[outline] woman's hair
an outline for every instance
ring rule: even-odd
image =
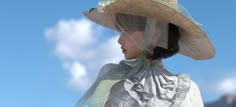
[[[174,55],[178,52],[180,47],[179,46],[178,42],[180,38],[180,33],[178,27],[176,25],[169,23],[168,26],[169,26],[168,41],[168,49],[167,49],[160,47],[155,47],[153,51],[153,54],[148,54],[147,57],[149,59],[162,59],[170,57]],[[141,31],[145,31],[145,29],[147,18],[142,16],[137,16],[125,14],[119,13],[116,14],[116,19],[115,24],[116,28],[121,31],[121,28],[128,32]]]

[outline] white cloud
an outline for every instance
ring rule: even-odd
[[[199,80],[197,82],[201,91],[201,95],[202,95],[204,101],[206,102],[210,102],[218,100],[218,99],[224,95],[229,94],[236,95],[236,74],[235,70],[228,70],[225,69],[217,71],[216,70],[213,72],[200,72],[198,76],[202,77],[197,79]]]
[[[89,85],[92,81],[90,77],[89,79],[89,76],[85,66],[82,65],[78,62],[73,62],[71,63],[65,63],[64,66],[66,68],[69,70],[71,77],[69,81],[68,86],[74,89],[79,90],[85,90]]]
[[[224,68],[224,72],[220,71],[216,71],[208,73],[201,73],[202,77],[201,76],[201,81],[199,81],[202,94],[203,98],[205,98],[205,101],[209,102],[214,101],[218,99],[222,96],[226,94],[236,94],[236,75],[235,70],[225,70]]]
[[[54,51],[57,56],[62,59],[64,67],[68,70],[71,76],[68,83],[70,87],[79,91],[83,91],[89,87],[95,78],[102,65],[109,63],[118,63],[123,57],[120,48],[119,44],[117,43],[118,37],[113,35],[105,40],[101,42],[98,38],[104,35],[102,33],[103,29],[101,27],[97,26],[90,21],[84,18],[77,20],[72,19],[70,20],[63,20],[59,21],[57,25],[46,30],[45,34],[48,41],[54,43]]]
[[[99,28],[93,28],[93,26],[91,22],[85,19],[77,20],[72,20],[69,20],[68,21],[64,20],[59,21],[58,25],[54,27],[50,28],[46,30],[46,35],[47,39],[52,41],[56,43],[55,51],[57,55],[61,58],[68,59],[77,59],[79,54],[81,56],[78,58],[85,58],[85,59],[93,56],[94,54],[94,52],[90,50],[86,50],[86,54],[83,52],[85,48],[94,43],[95,42],[95,38],[93,37],[94,33],[95,32],[99,32],[98,29]]]
[[[222,80],[221,80],[218,85],[218,89],[223,93],[231,93],[236,92],[236,79],[234,78],[226,78]]]

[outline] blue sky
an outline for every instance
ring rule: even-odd
[[[118,49],[117,45],[112,44],[117,38],[108,39],[107,36],[102,36],[106,29],[95,24],[86,19],[82,14],[82,12],[96,6],[98,1],[66,0],[42,0],[38,1],[30,0],[0,0],[0,90],[0,107],[73,107],[83,93],[85,89],[80,87],[87,87],[92,82],[101,66],[107,62],[111,61],[115,62],[122,57]],[[236,14],[235,12],[236,8],[234,5],[236,1],[230,0],[226,1],[220,0],[215,1],[209,0],[186,1],[180,0],[179,2],[187,8],[195,20],[203,24],[202,28],[205,30],[216,49],[216,55],[213,59],[201,61],[197,61],[181,55],[177,55],[172,58],[164,60],[166,67],[174,73],[180,73],[189,72],[193,80],[199,85],[204,101],[212,101],[218,99],[222,94],[229,93],[236,93],[236,87],[231,85],[236,83],[236,66],[235,59],[236,50],[234,47],[236,38],[235,34]],[[106,52],[104,47],[117,50],[108,54],[98,54]],[[66,40],[68,33],[68,38],[73,38]],[[88,42],[79,42],[83,40]],[[97,57],[96,61],[92,60]],[[95,49],[95,45],[99,47]],[[115,59],[113,55],[117,56]],[[87,84],[82,84],[84,82]]]

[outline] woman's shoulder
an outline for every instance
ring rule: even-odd
[[[119,64],[109,63],[104,65],[103,65],[100,70],[98,76],[98,78],[101,77],[109,72],[113,69],[117,67]]]
[[[201,93],[197,84],[192,80],[190,82],[190,87],[189,91],[186,96],[185,100],[183,102],[181,107],[204,107],[203,101],[202,98]]]
[[[196,82],[195,82],[192,80],[190,80],[190,90],[193,91],[200,91],[199,88],[199,87]]]
[[[181,79],[180,80],[179,83],[185,86],[189,87],[189,91],[191,91],[195,90],[195,91],[199,90],[199,88],[197,84],[194,80],[192,80],[189,74],[183,73],[185,74],[181,74],[177,76]]]

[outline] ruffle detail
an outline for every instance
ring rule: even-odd
[[[180,106],[182,102],[186,97],[186,95],[189,91],[190,87],[190,79],[191,81],[189,74],[180,74],[182,75],[178,75],[178,80],[179,78],[178,83],[178,89],[177,87],[175,95],[173,99],[173,103],[172,107],[180,107]]]
[[[124,85],[125,90],[129,93],[131,97],[135,99],[139,104],[139,105],[143,107],[144,106],[153,107],[151,106],[158,107],[163,107],[168,105],[171,107],[178,107],[182,104],[181,103],[185,98],[187,93],[188,93],[190,86],[190,77],[188,74],[174,75],[169,72],[163,67],[161,62],[155,61],[156,65],[152,66],[148,69],[144,67],[138,71],[137,70],[135,75],[125,80]]]

